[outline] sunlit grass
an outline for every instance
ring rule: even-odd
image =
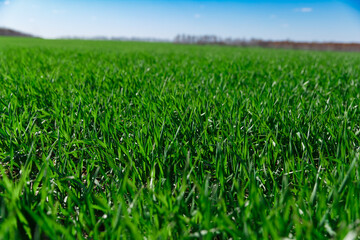
[[[210,239],[315,238],[355,239],[360,233],[360,180],[359,163],[360,141],[360,54],[253,49],[207,46],[185,46],[168,44],[83,41],[50,41],[34,39],[1,38],[0,44],[0,239],[30,238],[34,239],[131,238],[161,239],[198,238]]]

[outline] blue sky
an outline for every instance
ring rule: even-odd
[[[319,1],[285,1],[281,0],[271,1],[260,0],[256,1],[242,0],[243,1],[187,0],[180,1],[152,0],[145,1],[141,0],[86,0],[0,0],[0,26],[12,28],[47,38],[53,38],[65,36],[72,36],[89,37],[93,36],[152,37],[172,40],[177,34],[183,33],[195,35],[214,34],[222,37],[243,38],[257,38],[275,40],[318,41],[360,42],[360,1]]]

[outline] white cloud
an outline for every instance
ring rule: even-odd
[[[194,15],[194,18],[198,19],[202,16],[201,15],[197,13],[197,14]]]
[[[286,23],[285,23],[281,25],[283,28],[288,28],[290,25]]]
[[[304,8],[298,8],[294,10],[297,12],[308,13],[313,11],[313,8],[307,7],[302,7]]]
[[[4,4],[5,5],[9,5],[11,3],[9,2],[11,1],[8,0],[4,1],[3,5]]]

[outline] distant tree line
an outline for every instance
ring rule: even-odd
[[[5,36],[22,37],[33,37],[32,35],[24,33],[10,29],[6,28],[0,28],[0,36]]]
[[[232,46],[253,47],[276,48],[295,49],[312,50],[316,50],[355,51],[360,51],[360,43],[347,43],[325,42],[307,42],[283,41],[268,41],[257,39],[252,39],[248,40],[244,39],[222,38],[214,35],[207,35],[197,36],[181,34],[176,36],[173,43],[182,44],[192,44],[207,45],[205,44],[214,45],[225,45]]]

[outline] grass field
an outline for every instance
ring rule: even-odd
[[[203,46],[187,46],[159,43],[110,42],[0,38],[0,239],[30,238],[35,239],[179,239],[183,238],[224,239],[282,239],[360,239],[360,110],[360,53],[320,52]]]

